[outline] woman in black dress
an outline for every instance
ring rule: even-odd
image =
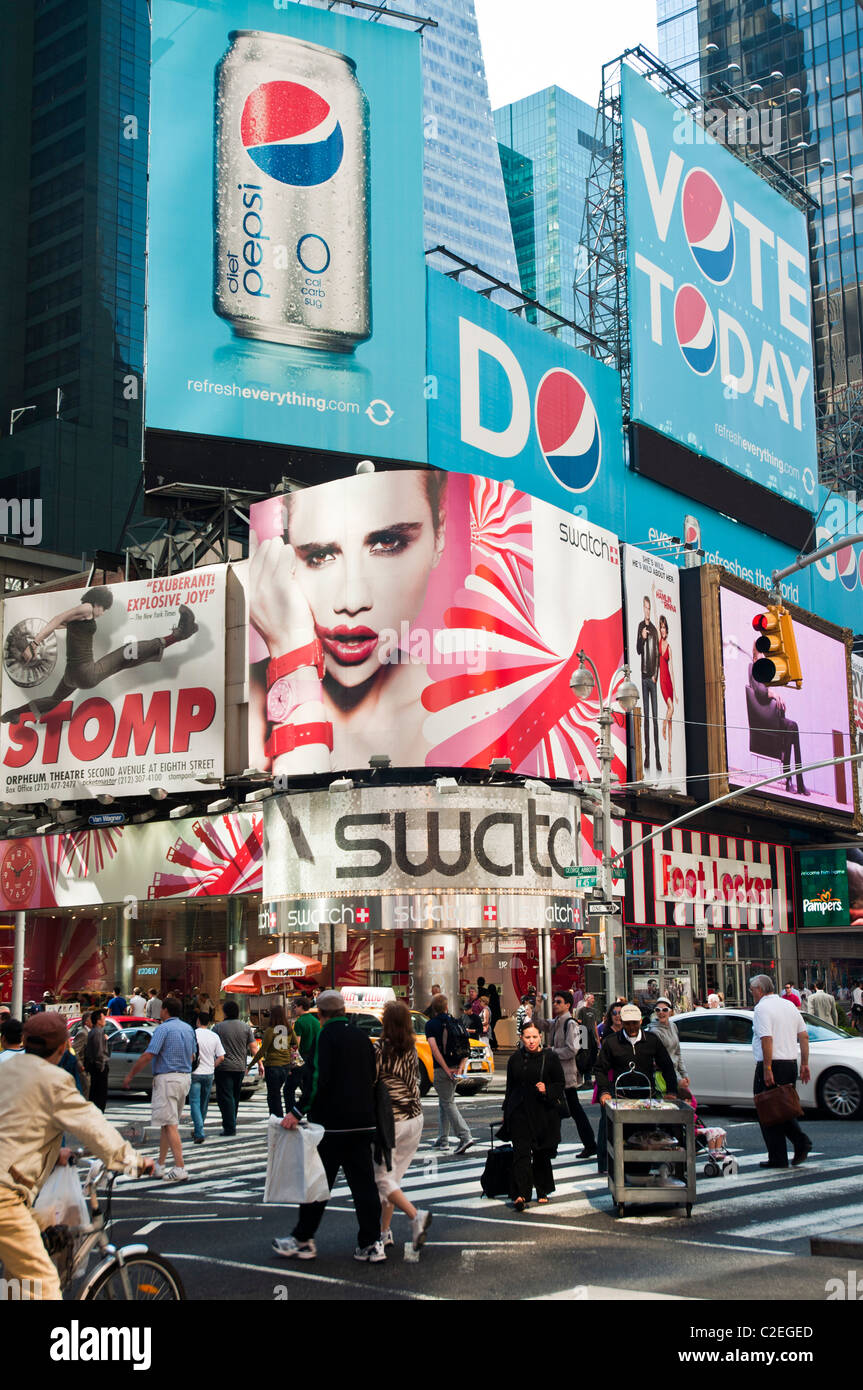
[[[511,1194],[516,1211],[524,1211],[535,1187],[539,1204],[546,1204],[555,1185],[551,1166],[560,1142],[561,1117],[558,1104],[564,1096],[565,1080],[560,1061],[553,1051],[543,1047],[540,1031],[534,1023],[528,1022],[522,1031],[522,1047],[513,1052],[508,1062],[504,1112],[504,1132],[514,1145]]]
[[[198,629],[192,610],[186,605],[179,605],[177,624],[166,637],[129,642],[96,660],[93,649],[98,620],[113,604],[113,594],[108,586],[99,586],[85,592],[79,604],[51,619],[24,648],[21,658],[25,663],[35,660],[39,648],[49,635],[62,628],[66,633],[66,662],[63,679],[52,695],[31,699],[24,704],[3,713],[2,722],[15,723],[28,711],[34,716],[47,713],[78,689],[90,690],[117,673],[153,661],[160,661],[164,650],[174,644],[189,639]]]

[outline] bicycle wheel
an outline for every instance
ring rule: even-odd
[[[87,1301],[163,1301],[185,1301],[186,1297],[179,1275],[170,1263],[157,1254],[149,1253],[127,1256],[122,1267],[115,1262],[96,1280],[86,1296]],[[123,1275],[128,1278],[129,1294]]]

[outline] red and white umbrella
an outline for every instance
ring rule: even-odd
[[[285,981],[317,976],[323,968],[322,963],[317,959],[285,952],[278,952],[246,965],[244,969],[223,980],[221,988],[227,993],[261,994],[269,992]]]

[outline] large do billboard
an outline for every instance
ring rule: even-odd
[[[620,532],[623,520],[623,432],[619,373],[435,271],[428,270],[428,456],[431,466],[475,472],[506,481],[569,512]]]
[[[225,567],[207,567],[176,575],[115,585],[11,597],[4,601],[0,751],[2,758],[2,798],[13,803],[145,794],[157,787],[169,792],[200,788],[200,780],[224,774]]]
[[[679,572],[675,565],[662,557],[628,544],[624,548],[624,580],[627,654],[633,677],[641,692],[634,778],[656,788],[686,792],[686,732],[683,679],[683,650]]]
[[[845,762],[802,773],[799,769],[808,764],[851,754],[848,651],[844,640],[805,622],[794,613],[794,630],[803,678],[801,687],[768,687],[754,678],[753,665],[755,660],[753,618],[764,612],[764,605],[724,585],[720,591],[720,607],[728,779],[731,786],[745,787],[779,772],[779,780],[760,790],[760,794],[792,801],[804,807],[855,813],[855,765]]]
[[[252,506],[248,596],[250,623],[250,764],[283,773],[363,768],[377,755],[404,767],[488,768],[494,758],[510,758],[513,772],[580,780],[599,775],[596,743],[597,695],[577,700],[569,685],[582,646],[597,665],[606,698],[622,679],[623,643],[618,537],[495,480],[432,470],[402,470],[355,476],[265,500]],[[614,772],[625,781],[625,733],[622,715],[613,728]]]
[[[414,33],[288,3],[274,5],[263,0],[214,0],[198,7],[178,0],[154,0],[146,423],[149,428],[419,461],[425,459],[422,93],[419,37]]]
[[[624,65],[622,95],[633,418],[804,507],[814,509],[817,482],[807,229],[805,216],[633,70]]]

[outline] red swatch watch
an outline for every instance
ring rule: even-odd
[[[265,751],[268,757],[274,760],[280,756],[294,751],[296,748],[311,744],[323,744],[331,753],[333,745],[333,736],[332,723],[325,721],[320,721],[300,725],[284,724],[274,729],[265,746]]]
[[[316,637],[306,645],[269,660],[267,668],[267,685],[268,689],[274,685],[276,681],[291,674],[302,667],[314,667],[319,680],[323,679],[325,672],[324,651],[320,639]]]

